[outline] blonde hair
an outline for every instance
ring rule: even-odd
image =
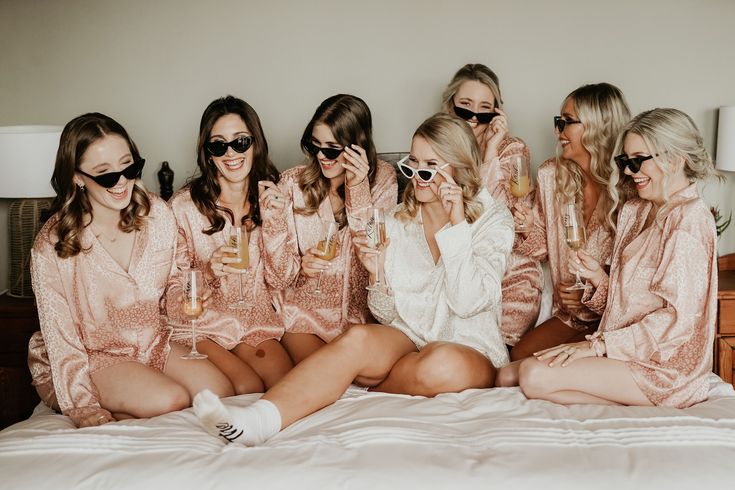
[[[492,93],[495,100],[495,108],[502,108],[502,98],[497,75],[488,67],[482,64],[466,64],[456,72],[454,76],[442,94],[442,105],[443,111],[450,114],[454,114],[453,110],[454,106],[454,99],[461,85],[467,81],[476,81],[488,86]]]
[[[620,89],[608,83],[600,83],[581,86],[572,92],[565,98],[565,102],[570,99],[574,101],[577,115],[583,126],[582,145],[590,155],[589,175],[595,184],[602,189],[606,189],[614,164],[611,164],[616,138],[630,118],[630,112],[626,101]],[[556,189],[558,198],[562,203],[569,202],[583,203],[583,171],[575,162],[561,158],[559,146],[557,153]],[[600,196],[607,210],[611,196],[603,192]],[[607,228],[614,229],[616,212],[606,224]]]
[[[689,181],[693,182],[713,177],[722,179],[722,175],[715,169],[713,160],[705,147],[702,136],[693,120],[684,112],[671,108],[657,108],[638,114],[624,127],[616,141],[615,155],[623,153],[625,137],[629,134],[635,134],[641,137],[653,157],[653,161],[663,173],[664,205],[657,211],[657,218],[665,214],[669,206],[669,180],[676,167],[671,163],[681,160],[684,164],[684,172]],[[613,165],[613,170],[609,178],[608,189],[611,199],[610,216],[621,208],[625,200],[626,184],[630,179],[621,179],[617,165]]]
[[[412,138],[420,137],[426,140],[439,157],[451,165],[454,170],[453,178],[462,189],[465,214],[468,223],[472,223],[481,215],[484,210],[482,203],[476,199],[478,194],[482,188],[478,168],[480,160],[479,149],[474,135],[466,122],[455,116],[443,113],[437,113],[423,122],[415,132]],[[409,184],[404,190],[403,207],[396,213],[396,217],[404,223],[416,218],[420,205],[415,196],[414,186]]]

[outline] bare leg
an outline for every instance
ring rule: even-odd
[[[394,393],[401,393],[431,397],[441,393],[459,392],[472,388],[486,388],[492,386],[495,374],[495,369],[487,358],[474,349],[460,344],[445,342],[433,342],[424,347],[420,352],[407,354],[396,363],[387,378],[370,390]]]
[[[211,340],[197,341],[197,347],[200,352],[208,356],[208,360],[218,368],[229,380],[234,390],[234,394],[261,393],[265,390],[260,377],[247,363],[234,353],[227,350]]]
[[[648,406],[653,405],[636,384],[631,372],[624,362],[606,358],[591,357],[576,360],[564,367],[558,366],[550,367],[546,361],[539,361],[535,358],[530,358],[523,361],[520,367],[520,386],[527,397],[547,400],[564,404],[582,404],[586,403],[617,404],[640,406]]]
[[[188,394],[193,397],[197,393],[205,389],[209,389],[220,397],[228,397],[234,394],[232,385],[226,376],[207,360],[191,360],[181,359],[181,355],[186,354],[189,350],[176,342],[170,342],[171,352],[168,358],[164,374],[185,388]]]
[[[268,389],[274,385],[293,368],[293,364],[289,355],[281,343],[275,339],[271,339],[261,342],[257,347],[253,347],[244,343],[238,344],[232,351],[242,362],[246,363],[257,375],[266,389]]]
[[[510,352],[511,361],[521,360],[530,357],[536,352],[562,344],[575,342],[583,340],[585,335],[593,333],[593,330],[581,331],[575,330],[567,325],[556,317],[552,317],[537,327],[524,334]]]
[[[325,345],[326,343],[317,336],[312,334],[296,333],[287,333],[282,336],[281,343],[286,349],[293,362],[295,366]]]
[[[519,361],[514,361],[498,369],[496,378],[495,379],[495,387],[513,387],[519,385],[519,375],[520,365],[522,361],[518,360]]]

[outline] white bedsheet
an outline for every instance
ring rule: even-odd
[[[519,389],[471,390],[432,399],[349,390],[337,403],[291,426],[260,448],[244,448],[211,438],[200,429],[190,409],[151,419],[127,421],[86,429],[74,429],[68,419],[40,406],[32,417],[0,432],[0,488],[64,489],[69,488],[133,489],[188,488],[293,488],[513,488],[664,489],[683,488],[699,490],[732,481],[732,469],[735,462],[735,391],[713,375],[710,400],[685,410],[646,407],[562,406],[540,401],[527,401]],[[258,396],[246,395],[225,400],[228,405],[245,406]]]

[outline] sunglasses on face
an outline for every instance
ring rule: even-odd
[[[309,154],[316,158],[320,151],[324,157],[329,160],[334,160],[345,150],[342,148],[325,148],[316,146],[314,143],[306,141],[301,143]]]
[[[653,158],[653,155],[632,157],[628,158],[626,154],[622,154],[614,157],[614,159],[619,168],[621,173],[624,173],[626,167],[630,169],[632,174],[638,173],[641,167],[643,162]]]
[[[144,158],[132,163],[127,167],[121,171],[117,172],[109,172],[98,175],[91,175],[78,169],[76,171],[85,176],[91,179],[99,185],[105,188],[113,188],[118,182],[122,174],[127,180],[134,180],[140,177],[145,162]]]
[[[498,113],[494,112],[486,112],[476,113],[464,108],[454,105],[454,111],[457,116],[467,121],[475,117],[480,124],[486,124],[490,123],[493,118],[499,115]]]
[[[219,141],[209,141],[204,144],[205,149],[213,156],[220,157],[225,155],[230,146],[236,153],[244,153],[251,147],[254,141],[254,137],[247,135],[249,136],[241,136],[229,142]]]
[[[436,169],[425,168],[417,169],[412,167],[405,162],[409,160],[409,157],[407,156],[396,163],[401,172],[406,178],[411,179],[415,177],[419,180],[425,183],[431,182],[439,171]],[[439,166],[438,169],[443,169],[450,165],[447,163]]]
[[[559,133],[563,132],[566,126],[567,125],[576,124],[580,124],[581,121],[569,119],[566,119],[561,116],[554,116],[554,126]]]

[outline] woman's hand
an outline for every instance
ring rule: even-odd
[[[272,210],[284,210],[288,202],[288,197],[283,193],[280,190],[276,184],[270,181],[258,181],[259,199],[261,209]]]
[[[524,239],[526,238],[533,227],[533,211],[531,206],[521,202],[516,202],[513,207],[512,213],[516,227],[519,228],[518,233],[522,235]]]
[[[455,225],[465,220],[463,193],[462,189],[446,171],[437,167],[438,174],[442,176],[445,181],[439,184],[434,181],[431,182],[430,187],[435,194],[439,197],[445,210],[449,216],[450,222]]]
[[[331,262],[323,259],[323,252],[316,247],[312,247],[306,251],[306,254],[302,256],[301,263],[301,270],[304,275],[310,278],[315,278],[322,272],[328,270],[331,265]],[[339,244],[337,244],[337,251],[335,257],[339,256],[340,250]]]
[[[566,284],[560,283],[557,288],[557,292],[562,306],[566,310],[570,312],[576,312],[584,308],[584,306],[581,301],[584,291],[580,289],[568,291],[567,288],[573,284]]]
[[[99,408],[93,413],[89,415],[78,420],[74,420],[74,421],[78,428],[97,426],[102,425],[106,423],[116,421],[116,420],[109,411],[101,408]]]
[[[488,163],[494,158],[498,156],[497,150],[502,140],[509,134],[507,116],[501,109],[497,108],[493,111],[498,112],[498,116],[495,116],[489,124],[484,133],[485,143],[485,152],[483,162]]]
[[[588,280],[596,289],[607,275],[603,268],[595,259],[592,255],[583,250],[578,250],[575,257],[569,261],[569,272],[572,274],[578,273],[580,278]]]
[[[353,187],[362,183],[367,176],[370,169],[369,161],[365,150],[358,145],[352,144],[354,145],[345,146],[344,151],[344,155],[347,162],[343,163],[342,165],[345,170],[345,180],[348,187]]]
[[[390,243],[390,239],[386,238],[385,244],[377,248],[373,248],[369,246],[365,231],[359,231],[353,237],[353,245],[357,253],[357,257],[372,277],[377,275],[379,268],[382,270],[384,266],[385,255],[383,253]]]
[[[588,357],[596,357],[596,353],[592,347],[590,342],[585,340],[577,343],[564,344],[537,352],[533,354],[539,361],[543,361],[547,359],[551,359],[548,365],[552,367],[558,364],[565,367],[575,360]]]
[[[245,272],[244,270],[236,269],[229,266],[229,264],[238,262],[238,257],[227,256],[226,254],[237,254],[238,252],[237,248],[226,246],[222,246],[213,253],[207,266],[213,276],[220,278],[229,274]]]

